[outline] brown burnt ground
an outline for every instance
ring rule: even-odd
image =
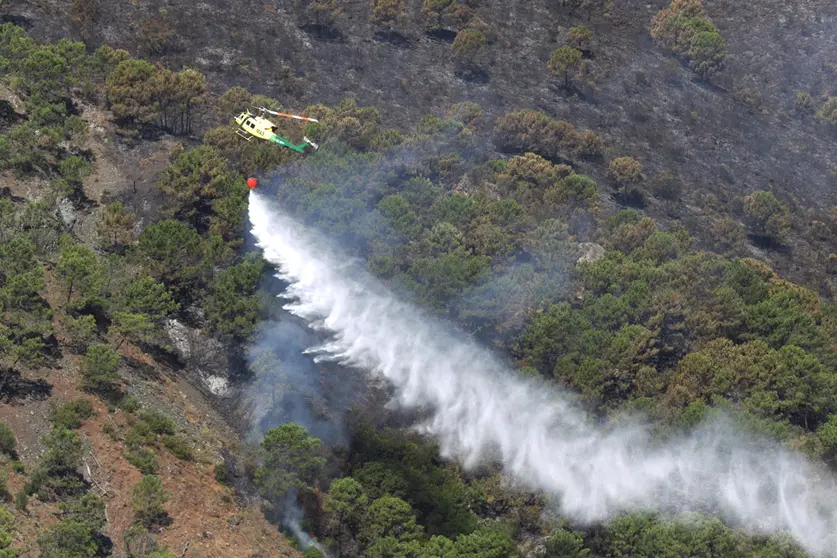
[[[157,451],[158,473],[169,498],[165,506],[172,520],[171,524],[155,531],[159,547],[167,547],[179,557],[188,543],[184,558],[228,558],[232,556],[300,556],[277,529],[267,522],[257,507],[243,508],[238,505],[232,489],[221,485],[214,478],[214,455],[220,447],[234,447],[237,442],[228,438],[229,433],[206,427],[219,421],[205,401],[193,401],[197,391],[189,390],[178,380],[161,371],[162,378],[152,386],[146,386],[140,398],[144,408],[164,408],[174,419],[180,412],[196,423],[207,439],[195,438],[195,429],[184,428],[196,454],[194,461],[179,460],[164,448]],[[52,397],[45,401],[26,401],[0,405],[0,419],[12,428],[17,438],[20,457],[28,473],[33,470],[42,447],[39,438],[49,431],[48,415],[50,404],[58,404],[82,397],[92,401],[96,414],[79,428],[85,443],[83,474],[92,482],[92,491],[104,496],[107,506],[108,524],[106,533],[114,543],[114,556],[124,556],[124,534],[134,519],[131,501],[132,488],[142,479],[142,473],[125,459],[126,447],[120,439],[113,440],[102,428],[112,422],[117,433],[123,431],[127,419],[126,413],[118,409],[109,414],[106,403],[79,390],[79,357],[68,353],[64,357],[59,368],[48,373],[26,373],[25,377],[44,376],[52,385]],[[41,502],[32,496],[26,514],[7,506],[16,515],[17,529],[15,546],[22,550],[22,557],[37,556],[37,532],[56,521],[57,504]],[[15,494],[22,489],[26,477],[11,472],[9,482],[10,491]],[[132,388],[146,381],[128,378]],[[131,346],[128,354],[137,350]]]
[[[165,506],[172,523],[154,531],[159,547],[166,547],[179,556],[188,543],[187,557],[220,558],[234,556],[298,556],[278,530],[266,521],[259,510],[238,508],[232,490],[223,486],[214,479],[213,463],[199,457],[193,461],[181,461],[164,449],[157,454],[159,468],[157,473],[168,496]],[[125,445],[120,441],[114,441],[102,431],[105,424],[112,421],[121,426],[125,421],[125,414],[120,411],[108,416],[103,404],[97,403],[98,414],[81,428],[91,443],[96,460],[89,460],[95,489],[108,491],[109,534],[118,553],[124,548],[123,535],[134,520],[131,501],[132,488],[142,479],[142,474],[125,460]]]

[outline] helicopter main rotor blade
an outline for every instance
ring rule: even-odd
[[[260,106],[259,110],[275,115],[289,118],[307,121],[314,122],[320,122],[316,119],[295,115],[290,114],[282,113],[261,107]]]

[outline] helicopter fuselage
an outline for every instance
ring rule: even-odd
[[[235,132],[248,141],[256,137],[301,153],[305,153],[306,147],[311,146],[316,150],[319,147],[305,136],[304,143],[297,145],[286,139],[280,136],[276,132],[276,125],[272,122],[263,117],[254,115],[248,111],[238,114],[235,120],[240,129]]]
[[[247,133],[265,140],[272,140],[276,133],[276,129],[275,124],[260,116],[253,115],[248,112],[243,112],[235,119],[237,124]]]

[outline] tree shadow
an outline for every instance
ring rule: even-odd
[[[307,24],[300,25],[299,28],[317,40],[328,42],[332,42],[341,43],[345,42],[345,37],[340,30],[332,26],[315,23],[305,23]]]
[[[408,48],[411,46],[412,42],[410,38],[394,30],[378,30],[372,35],[375,41],[388,43],[399,48]]]
[[[162,374],[153,366],[145,362],[143,362],[131,356],[124,356],[123,359],[124,364],[131,369],[133,376],[146,381],[161,381],[163,378]],[[118,399],[118,395],[114,397]]]
[[[26,198],[21,197],[13,195],[9,187],[0,187],[0,198],[7,199],[15,203],[23,203],[27,201]]]
[[[695,84],[709,91],[720,94],[730,94],[730,91],[726,88],[722,86],[696,74],[689,69],[688,66],[683,66],[691,72],[692,72],[691,81]]]
[[[113,549],[113,542],[111,538],[106,535],[102,533],[95,532],[92,537],[99,551],[99,555],[104,556],[111,556]]]
[[[457,36],[457,32],[449,29],[436,27],[437,28],[432,28],[425,31],[425,35],[432,40],[445,43],[452,44]]]
[[[550,86],[552,91],[564,98],[578,97],[578,99],[589,104],[598,104],[598,98],[594,91],[587,87],[580,87],[575,81],[566,82],[562,79],[551,81]]]
[[[645,209],[648,204],[648,199],[644,192],[639,189],[634,188],[627,191],[621,190],[612,194],[613,199],[625,206],[637,209]]]
[[[20,372],[12,369],[6,369],[0,372],[0,403],[9,404],[19,404],[25,401],[43,401],[49,398],[52,393],[52,385],[42,379],[32,380],[21,377]]]
[[[67,469],[47,471],[37,469],[33,472],[30,482],[25,488],[28,494],[37,494],[39,500],[47,502],[57,502],[68,498],[79,497],[91,489],[93,485],[85,479],[83,475],[76,470]]]
[[[84,305],[77,309],[70,310],[69,313],[73,318],[77,318],[83,315],[92,315],[96,324],[96,329],[101,333],[105,333],[110,326],[111,322],[104,307],[94,299],[86,301]]]
[[[10,127],[21,121],[25,120],[25,116],[16,112],[11,102],[0,99],[0,128]]]
[[[3,14],[5,15],[0,16],[0,24],[11,23],[28,31],[32,29],[34,25],[30,19],[24,16],[8,14]]]
[[[482,68],[468,68],[455,71],[456,77],[470,83],[478,84],[482,85],[488,83],[490,78],[488,72]]]
[[[749,241],[755,246],[760,249],[769,250],[781,253],[790,253],[791,249],[790,245],[786,244],[779,239],[773,236],[750,233],[748,236]]]

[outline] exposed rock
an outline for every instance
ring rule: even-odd
[[[205,387],[214,394],[220,396],[226,395],[229,391],[228,375],[229,365],[225,348],[222,343],[176,320],[167,320],[166,329],[178,357],[185,362],[188,368],[195,372],[202,381]]]
[[[199,370],[200,375],[208,389],[214,394],[219,396],[223,396],[229,394],[229,383],[227,377],[208,374]]]
[[[60,217],[69,230],[71,230],[77,219],[76,212],[72,202],[67,198],[61,198],[57,200],[57,206]]]
[[[175,351],[184,361],[188,361],[191,355],[191,345],[189,337],[189,328],[183,324],[176,320],[171,319],[166,321],[166,330],[174,346]]]
[[[601,245],[590,242],[584,242],[579,244],[578,248],[582,255],[578,258],[577,263],[588,262],[593,262],[597,261],[603,257],[605,253],[605,249]]]

